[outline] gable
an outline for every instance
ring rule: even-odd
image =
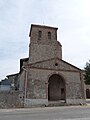
[[[36,68],[47,69],[60,70],[65,70],[76,71],[80,71],[82,70],[74,66],[69,63],[67,63],[67,62],[62,60],[58,58],[53,58],[51,59],[42,61],[34,63],[29,65],[31,68]]]

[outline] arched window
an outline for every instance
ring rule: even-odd
[[[51,39],[51,32],[48,32],[48,39]]]
[[[38,38],[40,39],[42,36],[42,31],[38,31]]]

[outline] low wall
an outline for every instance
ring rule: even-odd
[[[23,101],[22,103],[23,99],[22,101],[21,98],[19,96],[19,92],[13,91],[8,91],[10,92],[2,91],[4,92],[0,92],[0,108],[19,108],[23,107]]]
[[[39,106],[40,107],[48,105],[48,100],[46,99],[27,99],[26,102],[25,107],[38,107]]]
[[[86,104],[86,100],[84,99],[66,99],[67,106],[68,105],[77,105],[84,104],[82,105]]]

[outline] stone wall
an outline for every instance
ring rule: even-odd
[[[60,48],[57,41],[57,44],[52,44],[54,45],[48,44],[49,45],[35,44],[30,44],[30,60],[29,58],[31,64],[32,63],[33,63],[44,60],[48,60],[48,59],[57,57],[62,58],[61,50],[61,46]]]
[[[9,92],[0,92],[0,108],[19,108],[24,107],[23,104],[23,100],[20,98],[19,93],[20,92],[11,91]]]
[[[84,91],[83,87],[81,82],[83,81],[80,79],[80,73],[79,71],[75,72],[71,71],[61,71],[49,70],[32,68],[29,70],[28,77],[28,86],[27,93],[28,104],[29,106],[29,101],[32,106],[34,100],[34,105],[36,100],[38,101],[38,100],[42,99],[40,100],[44,102],[42,103],[46,105],[47,103],[48,105],[48,81],[51,75],[56,74],[60,75],[65,81],[66,95],[66,103],[69,104],[80,104],[80,103],[84,104],[85,102],[85,96],[83,95]],[[38,104],[37,102],[35,103]]]
[[[30,40],[30,44],[29,48],[30,46],[29,55],[29,63],[34,63],[39,61],[46,60],[51,58],[60,57],[58,58],[62,59],[62,47],[60,43],[59,42],[58,40],[57,42],[57,28],[47,27],[43,26],[43,27],[37,25],[33,26],[35,25],[31,26],[31,33]],[[41,31],[42,33],[42,35],[40,39],[38,37],[38,32]],[[51,39],[48,39],[48,32],[52,33],[51,34]]]
[[[35,44],[39,42],[40,40],[43,44],[47,44],[51,42],[50,41],[53,43],[53,42],[57,41],[57,28],[48,27],[36,25],[32,25],[31,28],[30,34],[31,32],[30,37],[30,42]],[[38,32],[41,31],[42,31],[42,34],[40,39],[38,39]],[[49,39],[48,38],[48,32],[51,32],[51,40]]]
[[[24,70],[20,73],[19,82],[19,91],[21,92],[25,90],[25,86],[24,88],[26,78],[26,74],[27,74],[25,70]]]

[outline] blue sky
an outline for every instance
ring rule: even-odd
[[[7,75],[19,72],[19,59],[21,58],[28,57],[29,43],[29,34],[30,26],[32,23],[37,24],[41,24],[58,27],[58,40],[61,42],[63,50],[63,59],[78,67],[82,68],[84,67],[86,62],[90,59],[90,52],[89,54],[90,48],[90,0],[0,0],[0,79],[2,79]]]

